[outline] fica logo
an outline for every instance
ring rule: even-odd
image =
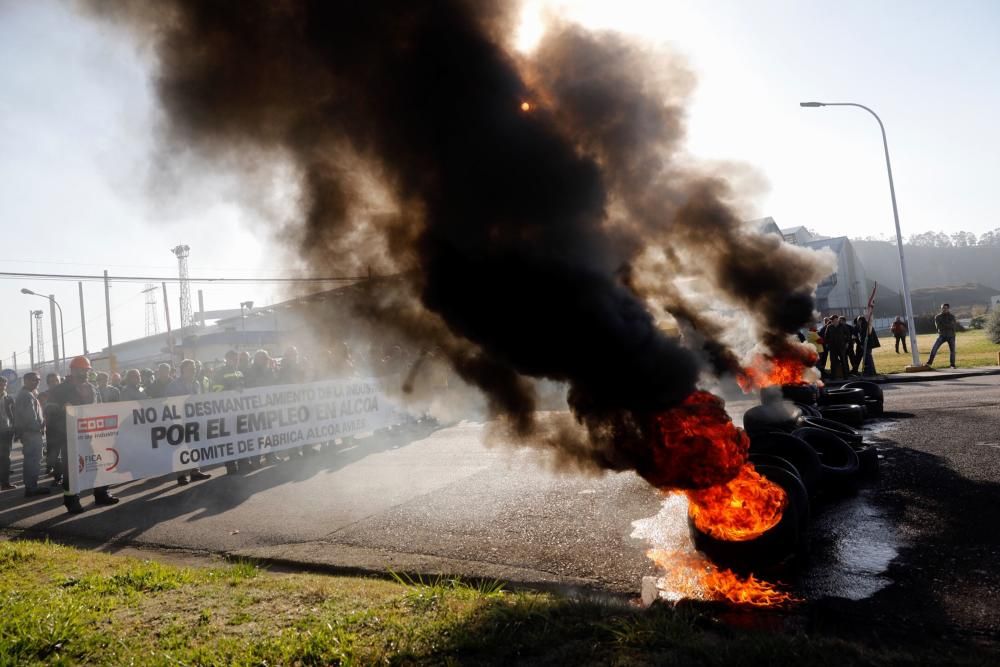
[[[80,473],[97,471],[102,470],[109,472],[114,470],[118,465],[120,458],[117,449],[113,448],[105,448],[103,453],[96,453],[83,455],[79,455],[78,460],[78,469]]]
[[[109,415],[107,416],[102,416],[82,418],[77,418],[77,429],[78,433],[90,433],[108,430],[113,430],[118,428],[118,415]]]

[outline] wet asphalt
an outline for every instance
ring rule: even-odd
[[[635,522],[656,517],[664,501],[657,491],[629,472],[596,477],[552,469],[549,461],[535,450],[482,442],[483,424],[469,421],[446,427],[422,423],[340,444],[316,455],[232,476],[215,467],[212,479],[180,488],[169,478],[139,481],[117,489],[124,502],[73,517],[63,512],[58,497],[25,500],[19,491],[0,493],[0,527],[30,535],[98,545],[110,551],[138,545],[262,558],[348,572],[385,571],[460,574],[573,590],[580,588],[637,596],[642,576],[656,573],[644,553],[651,543],[633,537]],[[805,602],[784,616],[788,623],[808,629],[919,641],[940,640],[993,644],[1000,635],[1000,536],[1000,375],[883,385],[887,415],[865,435],[880,448],[880,475],[848,497],[829,499],[814,507],[808,554],[781,574],[782,581]],[[730,403],[737,417],[751,403]],[[21,465],[15,454],[15,480]]]

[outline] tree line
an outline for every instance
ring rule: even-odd
[[[1000,227],[991,231],[988,231],[978,236],[971,232],[960,231],[950,234],[939,231],[929,231],[912,235],[905,241],[905,245],[923,247],[947,248],[952,247],[1000,247]],[[895,237],[888,237],[879,235],[851,239],[855,241],[867,241],[888,242],[895,245],[896,241]]]

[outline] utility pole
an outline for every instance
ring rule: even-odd
[[[37,310],[31,311],[35,321],[35,352],[37,356],[37,361],[39,366],[44,363],[45,359],[44,350],[45,345],[44,340],[44,332],[42,324],[43,315],[43,311],[39,309]]]
[[[147,283],[143,292],[146,296],[145,303],[145,336],[153,336],[159,333],[159,325],[157,303],[156,290],[155,284],[151,283]]]
[[[180,308],[180,328],[190,326],[192,317],[191,300],[187,259],[189,255],[190,247],[187,245],[178,245],[170,250],[177,257],[178,263],[179,288]]]
[[[81,319],[81,327],[83,347],[83,351],[84,355],[88,354],[88,350],[86,328],[86,323],[83,288],[83,281],[78,282]]]
[[[113,356],[112,349],[112,329],[111,318],[110,295],[110,283],[107,270],[104,270],[104,286],[105,292],[106,320],[108,347],[109,356]]]
[[[172,364],[174,360],[174,343],[171,328],[169,309],[169,301],[168,299],[166,282],[165,281],[161,283],[164,301],[165,314],[167,337],[168,344],[171,361]]]
[[[35,348],[34,343],[34,312],[29,310],[29,344],[30,366],[31,366],[30,370],[34,370],[35,366],[35,357],[34,352]]]
[[[49,295],[51,327],[52,333],[53,360],[57,372],[61,373],[63,365],[60,360],[59,347],[59,334],[57,325],[54,295]]]
[[[203,290],[199,289],[198,292],[198,298],[200,318],[200,325],[205,326],[204,305]]]

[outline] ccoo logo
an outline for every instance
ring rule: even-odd
[[[89,433],[101,431],[118,429],[118,415],[109,415],[107,416],[102,416],[82,418],[77,418],[77,429],[78,433]]]

